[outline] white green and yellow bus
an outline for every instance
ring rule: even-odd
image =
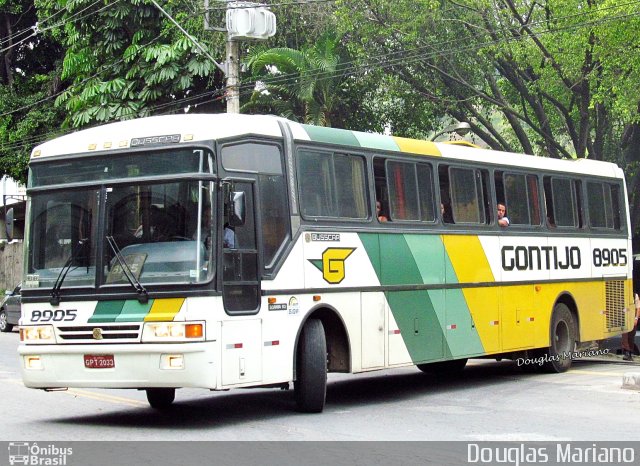
[[[22,377],[27,387],[49,390],[76,387],[145,389],[150,406],[161,408],[173,403],[176,388],[294,387],[297,408],[305,412],[320,412],[325,406],[327,372],[355,373],[412,365],[426,372],[440,373],[461,370],[469,358],[523,358],[549,371],[567,371],[577,349],[630,329],[632,322],[631,248],[627,194],[622,171],[615,164],[585,160],[557,160],[472,147],[304,125],[276,117],[220,114],[160,116],[114,123],[69,134],[36,147],[30,159],[20,354]],[[504,204],[509,226],[498,225],[496,204]]]

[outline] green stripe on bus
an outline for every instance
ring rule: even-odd
[[[355,133],[355,137],[359,142],[360,146],[373,149],[387,150],[392,151],[401,151],[398,145],[392,137],[378,134],[370,133]]]
[[[121,313],[116,319],[116,322],[142,322],[149,312],[154,301],[153,298],[146,303],[142,304],[136,300],[132,300],[126,301]]]
[[[312,141],[334,144],[359,147],[361,146],[358,140],[351,131],[339,129],[322,127],[310,125],[301,125],[306,131]]]
[[[483,346],[473,323],[470,311],[461,290],[424,290],[387,292],[387,298],[391,311],[414,363],[418,363],[445,358],[457,358],[483,353]],[[360,238],[382,286],[397,285],[458,283],[457,277],[440,236],[436,235],[368,234],[360,234]]]
[[[425,290],[416,290],[412,291],[394,291],[386,293],[391,312],[400,330],[401,335],[413,362],[417,363],[442,358],[444,337],[439,319],[431,300],[430,293]],[[403,234],[360,234],[361,240],[382,285],[415,284],[422,283],[421,272]]]
[[[97,305],[93,315],[89,318],[88,323],[98,323],[115,322],[116,318],[120,315],[126,301],[122,300],[116,301],[99,301]]]

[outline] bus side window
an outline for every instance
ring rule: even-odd
[[[313,217],[326,217],[346,219],[369,219],[369,213],[365,164],[365,160],[362,156],[349,154],[315,151],[304,149],[298,153],[298,171],[299,181],[298,185],[302,216],[306,218]]]
[[[592,181],[586,181],[587,208],[589,216],[589,227],[603,229],[601,228],[621,230],[620,191],[619,186],[608,183]]]
[[[440,196],[441,204],[440,209],[442,222],[446,224],[453,224],[454,222],[451,205],[451,201],[449,187],[449,174],[447,165],[440,165],[438,168],[438,173],[440,192]]]
[[[545,175],[543,182],[544,192],[544,196],[546,215],[547,225],[551,228],[556,228],[555,217],[553,207],[553,198],[551,186],[551,178]]]
[[[495,178],[496,190],[496,197],[498,201],[504,200],[507,215],[511,225],[539,225],[541,216],[538,198],[538,178],[534,175],[529,175],[500,172],[496,172]]]
[[[456,223],[487,224],[487,216],[488,205],[485,174],[486,170],[482,170],[470,168],[454,167],[450,167],[449,170],[451,202],[452,206],[453,218]]]
[[[580,228],[584,227],[582,208],[581,182],[567,178],[550,176],[545,176],[544,181],[545,203],[546,202],[548,223],[550,227],[569,227]]]
[[[381,211],[378,217],[382,216],[390,220],[389,209],[389,198],[387,186],[387,181],[385,169],[385,159],[381,157],[375,157],[373,160],[374,182],[375,188],[375,201],[380,203],[381,207]]]

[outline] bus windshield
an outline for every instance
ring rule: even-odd
[[[129,285],[128,271],[143,284],[196,283],[209,280],[213,273],[212,247],[213,241],[212,183],[208,181],[184,180],[168,182],[118,184],[96,188],[34,193],[31,198],[31,219],[29,238],[30,242],[25,287],[51,288],[63,276],[63,287]],[[118,248],[129,270],[124,270],[109,240]]]

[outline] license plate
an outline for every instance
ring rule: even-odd
[[[97,369],[106,368],[114,368],[115,364],[114,355],[84,355],[84,364],[86,368],[93,368]]]

